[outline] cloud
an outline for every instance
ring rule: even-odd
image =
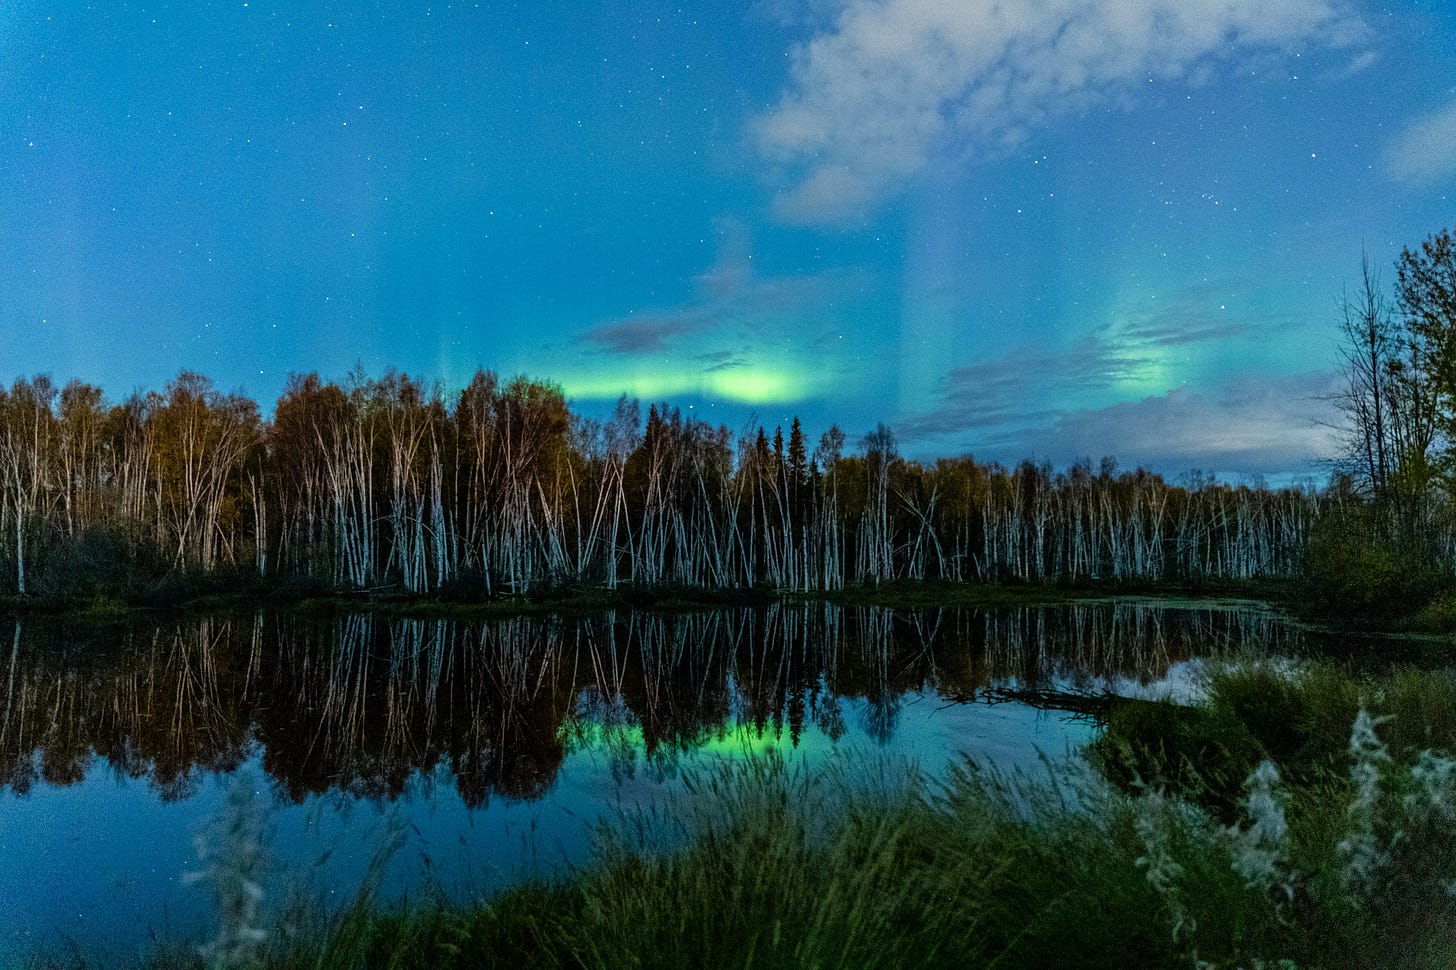
[[[643,397],[676,394],[696,394],[757,404],[806,399],[827,390],[852,365],[844,341],[833,339],[862,308],[875,285],[873,273],[853,269],[770,276],[756,270],[747,229],[734,219],[717,221],[718,251],[715,261],[694,279],[693,297],[677,306],[658,308],[603,322],[571,337],[579,364],[566,368],[559,378],[570,396],[581,398],[613,398],[624,391]]]
[[[704,369],[709,372],[729,369],[746,366],[748,362],[741,354],[730,350],[718,350],[699,355],[699,359],[704,361]]]
[[[1048,458],[1060,466],[1083,456],[1115,455],[1124,467],[1140,465],[1168,474],[1199,467],[1229,473],[1266,474],[1308,473],[1339,450],[1338,434],[1328,426],[1328,397],[1338,388],[1337,374],[1313,373],[1283,377],[1248,372],[1205,390],[1186,385],[1163,393],[1101,407],[1063,409],[1019,410],[1009,406],[965,415],[948,408],[910,423],[902,438],[935,442],[942,454],[945,443],[961,441],[980,457],[1013,462],[1025,457]],[[972,375],[960,373],[955,382],[974,380]]]
[[[1225,320],[1222,312],[1208,309],[1207,295],[1194,294],[1149,311],[1133,310],[1112,324],[1069,344],[1025,344],[999,357],[952,369],[941,382],[933,407],[896,417],[894,429],[911,453],[932,456],[968,451],[982,458],[1011,463],[1024,458],[1048,458],[1061,466],[1083,456],[1115,455],[1125,467],[1141,464],[1169,474],[1196,467],[1230,473],[1309,473],[1311,459],[1338,453],[1338,433],[1330,428],[1329,398],[1338,388],[1337,374],[1320,372],[1280,377],[1261,370],[1245,370],[1223,377],[1221,359],[1234,347],[1263,339],[1283,326],[1275,321]]]
[[[1168,472],[1199,468],[1250,474],[1270,474],[1311,471],[1338,451],[1336,435],[1327,425],[1328,397],[1338,380],[1332,374],[1316,373],[1284,378],[1246,374],[1203,393],[1185,385],[1162,394],[1100,408],[1065,413],[1030,435],[1018,435],[1021,441],[1004,440],[1002,445],[1019,444],[1033,446],[1036,454],[1062,457],[1116,455],[1124,466],[1140,465]]]
[[[1365,32],[1347,0],[1223,0],[1217,4],[1184,0],[1010,0],[1000,3],[951,2],[947,0],[842,0],[834,24],[794,50],[789,85],[775,106],[751,122],[751,135],[761,155],[780,166],[788,185],[775,201],[780,216],[802,222],[836,222],[850,219],[912,178],[934,158],[998,150],[1056,114],[1119,97],[1145,79],[1180,80],[1201,76],[1217,63],[1291,44],[1348,46]]]
[[[943,438],[967,431],[980,432],[979,439],[986,439],[984,432],[1024,426],[1030,422],[1051,420],[1057,415],[1059,404],[1079,395],[1106,393],[1135,375],[1146,362],[1146,357],[1101,334],[1093,334],[1064,349],[1027,344],[998,359],[955,368],[942,381],[942,404],[932,410],[900,418],[895,431],[908,442]]]
[[[660,309],[599,324],[576,338],[617,355],[632,356],[675,354],[698,348],[702,342],[717,339],[734,341],[765,336],[823,308],[852,291],[855,284],[848,276],[830,273],[770,278],[754,277],[745,267],[737,279],[729,279],[726,268],[718,267],[698,278],[698,299],[676,308]],[[717,347],[708,353],[719,354],[723,350]],[[712,361],[722,366],[723,358]],[[796,339],[803,334],[791,333]]]
[[[840,0],[758,0],[750,10],[751,15],[780,27],[802,29],[808,28],[821,29],[831,25],[840,5]]]
[[[584,338],[613,353],[635,355],[659,352],[667,348],[672,338],[695,332],[703,324],[711,321],[701,314],[694,315],[686,314],[673,317],[660,318],[654,317],[632,318],[603,325],[587,333]]]
[[[1162,377],[1167,349],[1244,338],[1261,331],[1259,327],[1245,322],[1213,323],[1182,305],[1087,335],[1069,346],[1023,345],[1002,357],[952,369],[942,381],[940,406],[903,418],[897,430],[908,440],[937,438],[955,430],[1021,427],[1034,420],[1051,420],[1073,402],[1113,398],[1130,387],[1141,387]]]
[[[1391,174],[1400,181],[1420,186],[1428,185],[1456,174],[1456,101],[1445,108],[1420,118],[1411,123],[1390,144],[1385,155],[1386,165]]]
[[[744,363],[740,348],[768,337],[794,342],[819,337],[821,328],[806,332],[804,324],[838,303],[853,299],[867,287],[864,274],[851,271],[768,277],[755,272],[748,231],[739,221],[722,218],[715,223],[718,239],[718,253],[714,263],[694,279],[696,294],[690,303],[601,323],[575,338],[580,342],[623,356],[684,355],[690,352],[716,370]],[[700,346],[715,341],[726,341],[733,349]]]
[[[1158,321],[1131,327],[1123,331],[1127,338],[1151,346],[1165,347],[1186,345],[1247,337],[1257,331],[1252,324],[1243,322],[1182,324]]]

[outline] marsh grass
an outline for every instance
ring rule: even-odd
[[[1088,775],[1071,786],[992,773],[965,764],[941,784],[921,780],[903,792],[862,800],[832,775],[803,774],[770,760],[725,768],[700,790],[722,800],[683,828],[693,835],[680,849],[654,850],[638,828],[616,832],[594,864],[562,884],[522,886],[477,907],[420,909],[379,916],[367,963],[384,966],[737,967],[1108,966],[1438,966],[1456,954],[1446,916],[1453,915],[1441,880],[1453,872],[1449,850],[1423,874],[1385,867],[1370,882],[1350,883],[1339,843],[1351,834],[1348,786],[1335,801],[1286,793],[1270,768],[1248,779],[1239,824],[1227,827],[1193,801],[1156,788],[1128,795]],[[1403,813],[1387,799],[1382,805],[1396,814],[1372,836],[1388,849],[1416,837],[1435,838],[1442,816],[1405,798]],[[1433,785],[1449,810],[1446,769],[1436,766]],[[1387,794],[1414,790],[1394,773]],[[1436,859],[1410,845],[1395,854]]]
[[[1292,670],[1246,665],[1216,672],[1210,679],[1206,707],[1181,710],[1133,703],[1116,712],[1090,754],[1124,794],[1154,788],[1201,807],[1226,826],[1235,819],[1275,802],[1286,817],[1279,867],[1287,901],[1275,900],[1280,918],[1277,935],[1299,966],[1450,966],[1456,958],[1456,917],[1452,889],[1456,887],[1456,843],[1449,834],[1456,819],[1456,673],[1399,667],[1379,673],[1353,672],[1332,662]],[[1246,788],[1242,799],[1229,782],[1242,771],[1257,775],[1264,765],[1276,766],[1282,780],[1257,798]]]

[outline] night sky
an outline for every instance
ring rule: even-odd
[[[781,0],[687,3],[136,3],[60,4],[5,0],[0,22],[0,379],[45,372],[99,383],[113,401],[192,368],[270,408],[290,370],[343,380],[357,362],[375,377],[391,366],[457,390],[479,366],[558,380],[578,411],[599,413],[621,392],[674,403],[738,431],[753,417],[771,427],[798,413],[813,436],[836,420],[854,439],[884,420],[911,457],[968,453],[1004,461],[1110,455],[1172,474],[1196,467],[1231,475],[1321,473],[1308,459],[1331,451],[1326,429],[1339,295],[1358,275],[1362,248],[1390,284],[1396,254],[1456,220],[1456,4],[1327,0]]]

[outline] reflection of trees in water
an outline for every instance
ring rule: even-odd
[[[464,628],[453,631],[464,638],[465,649],[457,651],[462,676],[448,682],[469,704],[450,706],[452,736],[465,742],[452,744],[452,765],[462,794],[469,804],[481,804],[491,790],[516,799],[537,798],[551,787],[565,753],[561,729],[574,695],[573,671],[565,665],[559,623],[516,619],[474,631]]]
[[[1158,678],[1177,660],[1258,649],[1297,653],[1299,637],[1268,612],[1209,608],[1169,611],[1149,603],[1121,602],[998,611],[846,609],[820,604],[777,604],[764,609],[666,615],[614,611],[576,620],[525,618],[478,624],[349,616],[327,621],[268,616],[213,618],[87,637],[15,626],[0,684],[0,785],[22,793],[39,781],[63,786],[81,780],[98,754],[123,775],[147,778],[168,799],[188,795],[200,771],[230,770],[261,743],[264,767],[290,799],[335,790],[391,799],[447,768],[466,803],[479,806],[494,796],[533,799],[551,788],[569,747],[599,745],[618,774],[634,771],[639,751],[655,771],[670,771],[681,753],[742,734],[796,745],[810,726],[833,739],[845,734],[844,701],[861,703],[861,728],[880,744],[893,738],[906,691],[934,690],[957,696],[1012,679],[1030,685],[1111,677]]]
[[[1245,652],[1296,653],[1301,649],[1301,636],[1268,611],[1211,607],[1170,610],[1152,602],[1075,603],[1052,608],[1023,607],[984,615],[979,621],[964,614],[952,614],[953,637],[966,639],[980,647],[970,652],[977,669],[969,678],[969,686],[984,686],[1013,678],[1031,687],[1057,681],[1079,686],[1116,677],[1128,677],[1147,682],[1162,678],[1173,664],[1196,657],[1233,657]]]
[[[570,684],[563,684],[559,625],[521,619],[474,627],[440,621],[394,620],[353,616],[323,627],[286,620],[280,623],[269,704],[258,711],[256,732],[265,746],[264,767],[293,799],[338,788],[371,797],[396,797],[419,775],[431,775],[441,763],[448,765],[466,802],[482,805],[493,792],[516,798],[537,797],[550,786],[564,752],[559,728],[570,700]]]
[[[55,785],[80,781],[96,755],[106,757],[113,770],[130,777],[148,777],[166,799],[181,798],[191,793],[197,771],[231,770],[244,760],[248,748],[247,719],[239,710],[247,694],[246,670],[239,678],[236,653],[218,648],[232,638],[234,623],[229,620],[206,620],[184,627],[161,627],[109,637],[101,642],[72,641],[27,649],[18,620],[0,704],[0,784],[24,793],[39,779]]]

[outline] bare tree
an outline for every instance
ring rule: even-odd
[[[1372,496],[1383,497],[1391,477],[1391,425],[1387,412],[1392,401],[1388,385],[1400,345],[1379,281],[1378,272],[1372,269],[1368,257],[1362,254],[1360,279],[1356,293],[1345,292],[1340,298],[1341,336],[1339,350],[1345,386],[1336,398],[1348,426],[1348,456]]]
[[[48,376],[42,375],[31,381],[17,379],[7,395],[0,394],[0,479],[3,483],[3,508],[8,508],[13,529],[17,591],[23,595],[27,592],[26,572],[27,548],[29,541],[45,522],[48,503],[54,487],[54,454],[57,436],[56,421],[53,409],[57,393]]]

